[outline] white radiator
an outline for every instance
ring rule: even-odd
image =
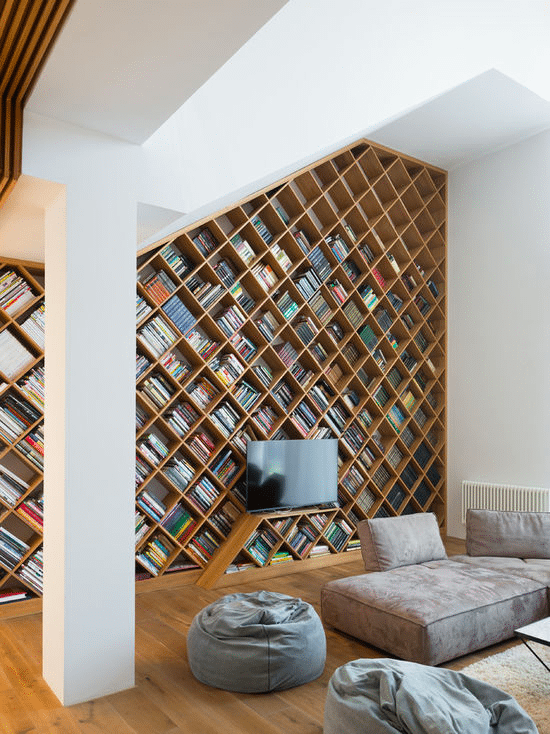
[[[550,512],[550,488],[521,487],[512,485],[496,484],[484,482],[462,481],[462,524],[466,523],[466,509],[487,509],[492,510]]]

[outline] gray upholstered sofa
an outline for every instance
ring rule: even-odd
[[[367,574],[330,581],[321,590],[321,607],[324,623],[403,659],[430,665],[435,665],[512,637],[514,629],[549,615],[550,559],[550,513],[497,512],[484,510],[469,510],[467,516],[467,554],[448,558],[443,545],[435,516],[424,514],[366,520],[359,525],[362,552]]]

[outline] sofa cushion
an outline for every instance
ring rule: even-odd
[[[466,549],[469,556],[493,556],[527,558],[545,558],[550,559],[550,513],[536,512],[515,512],[468,509],[466,519]]]
[[[525,559],[508,557],[488,556],[477,556],[460,555],[451,557],[451,560],[492,569],[500,572],[524,576],[538,582],[550,587],[550,559]]]
[[[392,518],[375,518],[362,521],[358,524],[358,532],[361,544],[362,557],[367,571],[384,571],[401,566],[405,566],[433,560],[445,559],[447,555],[441,539],[436,518],[433,513],[416,513]]]
[[[321,595],[322,618],[327,624],[401,658],[415,662],[435,665],[512,637],[516,628],[548,615],[547,586],[527,578],[447,560],[441,560],[423,564],[335,580],[324,585]]]

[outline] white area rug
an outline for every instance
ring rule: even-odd
[[[550,674],[522,642],[514,647],[463,668],[460,672],[481,680],[497,687],[513,696],[525,710],[534,720],[541,734],[550,734]],[[550,648],[530,642],[529,643],[550,668]]]

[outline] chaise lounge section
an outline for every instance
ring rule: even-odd
[[[467,516],[467,555],[447,558],[434,514],[423,514],[367,520],[359,524],[362,552],[367,574],[330,581],[322,588],[321,599],[322,616],[325,623],[400,658],[428,665],[435,665],[512,637],[514,629],[549,615],[548,590],[550,583],[550,513],[506,513],[471,509]]]

